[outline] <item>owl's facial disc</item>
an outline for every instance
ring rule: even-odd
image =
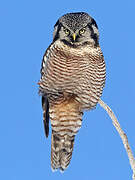
[[[88,14],[84,13],[70,13],[63,16],[59,19],[55,25],[53,42],[54,41],[59,40],[63,42],[68,45],[78,46],[83,45],[90,44],[93,46],[98,46],[98,41],[99,37],[98,28],[96,23],[93,18],[91,18]]]
[[[88,25],[82,28],[78,29],[74,31],[64,27],[61,27],[60,31],[59,32],[59,40],[63,41],[64,43],[72,46],[73,45],[78,46],[82,45],[89,44],[97,45],[98,43],[98,35],[94,33],[94,27],[88,24]]]

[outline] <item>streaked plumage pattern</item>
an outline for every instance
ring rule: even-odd
[[[41,74],[41,78],[39,84],[39,91],[42,96],[43,117],[45,128],[46,136],[48,136],[49,130],[49,116],[51,121],[52,133],[51,158],[51,166],[53,170],[60,168],[62,171],[66,169],[70,162],[72,155],[74,140],[75,136],[80,128],[82,123],[82,119],[83,111],[93,109],[96,105],[102,93],[103,88],[105,83],[105,64],[102,52],[99,46],[98,39],[98,31],[96,23],[88,14],[84,13],[71,13],[63,16],[58,20],[55,26],[53,43],[49,47],[46,51],[42,63]],[[79,29],[85,28],[84,36],[79,35]],[[69,28],[71,34],[64,35],[65,28]],[[76,41],[72,39],[72,33],[76,33]]]

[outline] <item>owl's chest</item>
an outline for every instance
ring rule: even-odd
[[[52,92],[60,92],[60,91],[64,92],[77,94],[79,93],[81,94],[91,90],[91,78],[95,76],[96,68],[96,64],[95,64],[92,56],[82,55],[74,54],[64,54],[64,52],[60,52],[58,53],[50,56],[50,59],[46,62],[45,77],[45,81],[47,89]]]
[[[46,58],[45,65],[43,64],[42,74],[42,78],[41,81],[43,81],[43,92],[53,99],[57,94],[57,97],[62,95],[63,94],[71,95],[72,94],[76,95],[76,100],[81,103],[83,108],[86,109],[92,107],[94,107],[98,101],[98,99],[101,95],[105,80],[105,65],[104,60],[101,53],[96,50],[90,50],[88,54],[86,48],[84,54],[84,50],[79,51],[79,53],[76,51],[72,52],[58,49],[52,49],[51,53],[43,59],[45,60]]]
[[[89,73],[91,71],[93,71],[93,66],[91,60],[86,57],[81,56],[77,55],[69,55],[59,54],[59,56],[52,56],[48,62],[47,61],[46,72],[46,76],[51,76],[54,81],[54,84],[59,84],[63,83],[66,84],[78,82],[81,78],[85,78],[82,80],[84,81],[86,77]]]

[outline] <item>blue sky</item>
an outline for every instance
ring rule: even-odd
[[[96,109],[90,112],[84,114],[82,127],[76,137],[73,155],[70,165],[66,171],[62,174],[59,172],[52,173],[50,166],[50,160],[51,138],[45,139],[42,118],[41,99],[38,95],[38,88],[37,83],[40,78],[40,70],[42,57],[46,49],[52,40],[53,26],[60,16],[68,12],[84,11],[89,13],[96,21],[99,27],[100,37],[100,44],[105,58],[107,70],[107,77],[102,99],[110,105],[118,118],[122,127],[127,134],[133,151],[135,152],[135,122],[134,117],[135,107],[134,103],[135,99],[135,59],[134,55],[135,49],[134,43],[135,39],[135,9],[135,0],[115,0],[111,1],[103,0],[83,0],[53,1],[37,0],[9,1],[5,0],[0,2],[0,79],[1,85],[0,92],[0,107],[1,111],[0,116],[1,121],[0,130],[0,179],[7,180],[38,180],[36,179],[45,180],[67,180],[71,179],[86,180],[115,180],[127,180],[131,179],[132,173],[127,156],[126,152],[119,136],[112,124],[110,119],[104,110],[98,104]]]

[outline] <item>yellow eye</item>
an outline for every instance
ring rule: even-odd
[[[68,35],[69,35],[70,31],[68,29],[64,29],[65,34]]]
[[[84,28],[80,30],[79,33],[81,35],[85,33],[85,29]]]

